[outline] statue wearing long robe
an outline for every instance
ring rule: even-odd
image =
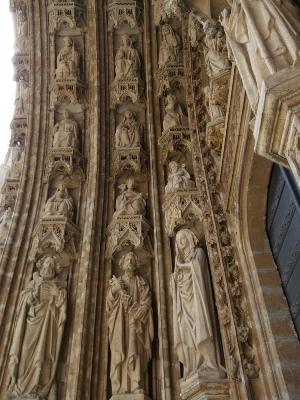
[[[17,309],[16,321],[12,344],[10,349],[9,358],[10,383],[8,390],[12,396],[36,396],[40,399],[51,400],[57,400],[56,392],[55,377],[62,338],[66,317],[66,295],[65,282],[57,281],[55,277],[55,262],[52,257],[46,256],[41,262],[39,273],[34,273],[33,279],[21,293]]]
[[[140,58],[137,50],[133,46],[132,41],[128,35],[122,35],[121,46],[118,50],[116,54],[115,63],[115,71],[117,80],[124,79],[131,79],[138,78],[141,63],[140,62]]]
[[[54,148],[69,147],[76,149],[78,148],[78,126],[76,122],[70,118],[68,111],[63,112],[63,119],[54,126],[53,145]]]
[[[134,180],[129,178],[126,183],[120,186],[122,190],[121,194],[117,197],[116,202],[116,208],[115,215],[139,215],[137,214],[145,215],[146,211],[146,202],[142,194],[134,190]]]
[[[160,46],[159,55],[159,59],[158,63],[160,68],[161,68],[169,64],[179,63],[179,50],[181,45],[181,41],[179,36],[175,33],[171,26],[167,24],[162,26],[162,41]]]
[[[183,114],[180,106],[177,101],[177,99],[175,95],[170,94],[166,96],[165,113],[163,121],[163,127],[164,131],[173,128],[180,126],[182,126],[183,120]]]
[[[139,146],[140,142],[140,129],[139,125],[135,119],[133,112],[129,111],[124,112],[124,117],[121,122],[117,127],[115,136],[116,140],[116,147],[135,147]]]
[[[74,209],[74,203],[72,197],[68,193],[67,189],[64,185],[60,185],[57,189],[53,196],[50,197],[47,201],[44,208],[44,213],[43,215],[47,217],[51,216],[55,216],[66,217],[72,220]]]
[[[64,46],[60,51],[57,57],[56,78],[73,78],[78,77],[79,79],[80,71],[79,67],[80,57],[79,52],[75,48],[73,40],[69,37],[64,38]]]
[[[175,161],[171,161],[169,164],[169,168],[168,181],[164,191],[167,193],[172,193],[177,191],[178,190],[187,190],[193,187],[195,187],[195,183],[190,179],[190,175],[187,170],[186,171],[185,165],[180,165]]]
[[[147,365],[151,358],[152,353],[151,349],[153,337],[153,321],[151,303],[151,292],[149,286],[141,276],[135,274],[134,270],[137,266],[137,257],[132,251],[121,258],[120,265],[124,272],[122,276],[118,278],[114,276],[110,281],[107,293],[106,302],[106,307],[108,315],[109,339],[111,351],[111,366],[110,375],[113,394],[138,393],[142,393],[147,392]]]
[[[173,315],[174,345],[179,361],[184,365],[184,377],[188,376],[193,372],[199,371],[203,377],[220,377],[224,376],[224,370],[220,362],[220,354],[216,330],[216,319],[208,266],[206,256],[202,248],[197,247],[198,240],[192,231],[188,229],[183,229],[177,233],[175,241],[176,251],[175,270],[171,277],[171,289],[173,301]]]
[[[223,11],[222,22],[226,35],[229,48],[233,55],[252,107],[255,111],[256,108],[262,81],[272,74],[284,68],[294,65],[300,59],[300,42],[299,11],[284,1],[270,0],[229,0],[231,7],[231,12],[226,9]]]

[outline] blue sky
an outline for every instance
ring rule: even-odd
[[[14,33],[12,21],[12,15],[9,10],[9,0],[0,0],[0,61],[0,127],[1,125],[0,134],[0,164],[3,163],[8,148],[10,136],[10,130],[9,126],[13,116],[15,95],[15,83],[13,80],[13,66],[11,60],[14,54]]]

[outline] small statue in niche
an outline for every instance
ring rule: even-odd
[[[121,258],[119,265],[123,272],[122,276],[117,279],[114,275],[109,283],[106,300],[106,308],[108,315],[109,339],[111,351],[111,366],[110,375],[113,395],[117,394],[134,393],[145,393],[147,388],[147,365],[151,358],[152,354],[151,350],[154,333],[151,303],[151,294],[150,287],[141,276],[134,273],[138,266],[138,259],[135,253],[129,252]]]
[[[57,59],[57,66],[55,75],[57,79],[79,78],[80,74],[79,61],[80,63],[80,56],[79,52],[75,49],[75,45],[73,41],[70,37],[65,37],[63,43],[65,44],[58,54]]]
[[[37,272],[33,272],[33,278],[21,293],[18,304],[16,321],[12,343],[9,355],[9,365],[10,381],[8,391],[11,395],[20,398],[30,398],[56,400],[56,390],[55,377],[66,317],[67,294],[65,281],[60,281],[55,277],[60,267],[54,257],[49,255],[44,257],[36,263]]]
[[[169,129],[176,127],[182,126],[183,122],[183,113],[181,107],[178,103],[176,96],[172,94],[168,94],[166,97],[165,106],[165,115],[163,121],[163,128],[165,132]]]
[[[211,121],[213,121],[217,120],[221,118],[225,118],[225,113],[223,108],[221,104],[220,103],[220,99],[217,92],[217,86],[216,84],[213,90],[208,86],[204,87],[203,91],[205,98],[205,105],[206,109]],[[226,99],[224,103],[226,104]]]
[[[19,93],[15,101],[15,117],[26,117],[29,109],[29,85],[27,81],[25,80],[20,80],[19,82],[18,89]]]
[[[203,22],[203,30],[205,34],[204,44],[206,49],[205,54],[205,58],[207,69],[208,76],[212,77],[226,70],[230,69],[231,65],[228,56],[225,33],[220,25],[215,19],[209,19]]]
[[[70,118],[70,113],[66,110],[64,110],[62,120],[55,124],[53,131],[53,147],[56,148],[66,147],[70,147],[74,149],[78,149],[78,127],[77,122]]]
[[[138,52],[133,46],[131,38],[127,34],[123,34],[121,38],[121,46],[118,50],[116,54],[115,61],[115,68],[116,80],[129,79],[134,79],[139,77],[140,67],[141,66],[140,59]]]
[[[20,8],[16,10],[16,48],[17,52],[23,52],[27,50],[28,46],[28,21],[27,17],[26,12],[24,9]]]
[[[195,187],[195,183],[190,179],[190,175],[187,171],[184,164],[181,165],[175,161],[171,161],[169,164],[169,167],[168,182],[165,188],[165,192],[168,193],[172,193],[177,191],[178,190],[187,190],[191,188]]]
[[[121,193],[116,200],[116,210],[114,214],[115,216],[124,215],[145,215],[146,211],[146,202],[142,194],[134,190],[135,183],[133,178],[128,178],[125,184],[120,185]]]
[[[11,208],[9,206],[4,212],[0,220],[0,245],[4,245],[5,242],[7,237],[12,220],[13,213]]]
[[[19,142],[18,144],[17,142],[16,146],[12,147],[11,150],[11,166],[9,172],[9,178],[12,179],[19,179],[21,175],[23,165],[24,161],[24,149]]]
[[[175,244],[176,251],[175,270],[171,277],[171,291],[173,299],[173,315],[174,345],[179,361],[184,365],[184,376],[186,377],[197,371],[205,378],[221,378],[225,376],[225,372],[220,360],[220,353],[216,329],[216,319],[211,285],[207,260],[204,250],[198,246],[198,240],[194,233],[188,229],[183,229],[176,233]]]
[[[170,25],[166,24],[162,26],[162,41],[160,46],[159,55],[159,67],[161,68],[169,64],[179,64],[179,50],[181,46],[181,42],[180,38],[178,34],[174,32],[173,28]]]
[[[71,219],[73,218],[74,210],[74,203],[72,197],[68,193],[68,191],[64,184],[60,184],[53,196],[48,199],[45,205],[43,215],[45,217],[51,217],[55,216],[64,217]]]
[[[271,75],[285,68],[295,65],[300,60],[300,44],[299,9],[290,2],[274,0],[257,0],[254,2],[251,0],[228,0],[232,10],[224,9],[222,13],[222,24],[224,28],[228,45],[240,74],[252,107],[255,111],[258,102],[262,81]]]
[[[140,127],[138,123],[135,118],[135,114],[131,111],[127,110],[129,111],[125,111],[123,119],[117,127],[115,137],[116,143],[116,147],[138,147],[140,144]]]

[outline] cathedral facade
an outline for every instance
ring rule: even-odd
[[[16,41],[13,61],[17,90],[7,167],[0,197],[0,400],[299,400],[300,394],[300,7],[291,0],[9,0],[14,20]]]

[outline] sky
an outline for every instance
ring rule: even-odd
[[[0,0],[0,53],[1,57],[0,68],[0,164],[3,163],[8,149],[11,132],[10,131],[10,123],[12,119],[14,110],[15,90],[15,83],[13,80],[13,71],[12,58],[14,54],[14,33],[12,19],[12,15],[9,9],[9,0]]]

